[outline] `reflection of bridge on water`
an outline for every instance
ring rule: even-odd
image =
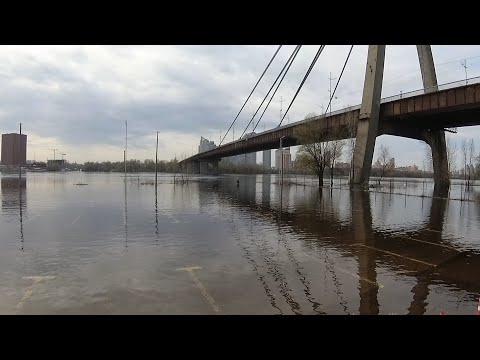
[[[299,234],[317,235],[315,239],[302,239],[302,245],[313,253],[326,253],[323,259],[328,270],[334,279],[335,291],[345,312],[348,313],[339,286],[335,282],[335,269],[339,270],[328,256],[327,248],[333,248],[344,258],[357,258],[360,300],[359,314],[379,314],[377,271],[379,266],[386,266],[396,274],[406,275],[415,279],[416,283],[412,288],[413,298],[408,309],[408,314],[425,314],[427,305],[427,299],[431,291],[430,286],[439,282],[469,293],[472,301],[477,301],[480,293],[480,284],[473,274],[480,274],[480,253],[450,242],[442,236],[448,199],[431,198],[430,213],[423,226],[412,226],[392,232],[373,226],[370,199],[370,193],[362,191],[336,190],[349,192],[350,206],[350,222],[344,222],[335,213],[330,191],[324,189],[320,199],[306,196],[301,197],[307,204],[290,206],[289,187],[275,186],[274,195],[276,201],[275,205],[271,205],[271,176],[264,176],[261,187],[257,187],[256,177],[242,177],[238,189],[234,178],[215,181],[214,191],[223,199],[251,212],[251,228],[250,241],[237,237],[239,242],[270,300],[271,304],[278,309],[275,299],[272,295],[273,289],[269,287],[259,269],[263,266],[256,263],[252,254],[256,253],[266,265],[266,272],[272,276],[279,285],[280,292],[294,313],[299,313],[298,303],[294,300],[284,275],[280,273],[281,266],[276,263],[274,254],[268,247],[265,239],[255,236],[253,228],[255,220],[259,218],[277,225],[279,241],[286,249],[287,256],[304,287],[304,293],[316,313],[325,313],[321,308],[321,301],[312,296],[310,284],[300,262],[296,259],[285,238],[287,234],[283,229]],[[209,184],[199,182],[200,191],[209,191]]]

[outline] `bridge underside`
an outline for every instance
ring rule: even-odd
[[[219,175],[218,165],[219,161],[217,160],[200,161],[196,161],[191,161],[182,163],[182,172],[187,173],[193,174],[214,175]]]

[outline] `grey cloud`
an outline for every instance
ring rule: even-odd
[[[104,46],[94,50],[87,47],[72,47],[48,57],[17,53],[11,62],[0,53],[0,96],[2,100],[0,110],[0,126],[3,131],[16,129],[18,122],[22,122],[26,131],[30,130],[41,136],[53,136],[71,145],[105,145],[124,146],[124,120],[128,120],[130,137],[140,139],[156,131],[186,133],[198,137],[225,131],[233,120],[275,50],[277,46],[177,46],[172,58],[171,47],[153,46]],[[319,105],[327,106],[330,71],[337,78],[350,46],[331,47],[327,46],[289,113],[291,121],[301,120],[309,112],[321,113]],[[387,96],[421,87],[421,79],[415,45],[410,48],[388,48],[383,96]],[[317,46],[304,46],[271,104],[257,130],[278,124],[280,105],[279,100],[283,96],[283,111],[285,111],[316,52]],[[337,91],[338,99],[334,99],[333,108],[359,104],[365,68],[366,46],[356,46]],[[235,134],[239,136],[295,46],[284,46],[236,123]],[[440,62],[452,59],[456,55],[439,47],[434,47],[434,57]],[[391,142],[394,152],[401,158],[402,138]],[[479,47],[459,50],[460,56],[474,56]],[[142,57],[144,52],[149,52],[145,65],[136,66],[136,57]],[[445,71],[440,68],[441,77],[447,79],[451,71],[448,66]],[[115,59],[131,64],[127,69],[116,64]],[[35,87],[18,83],[21,79],[30,81]],[[473,75],[479,68],[472,65],[469,71]],[[412,75],[395,78],[410,71]],[[60,91],[47,90],[56,85]],[[103,55],[97,60],[97,50]]]

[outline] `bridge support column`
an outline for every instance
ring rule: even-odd
[[[201,161],[199,164],[199,171],[200,169],[199,173],[202,174],[208,174],[208,162],[204,161]]]
[[[447,195],[450,184],[450,180],[446,145],[445,134],[444,130],[435,130],[433,131],[425,131],[425,140],[431,148],[432,154],[435,187],[434,190],[434,194],[442,197]],[[430,45],[417,45],[417,50],[421,71],[424,89],[424,93],[428,93],[438,91],[438,86],[431,47]]]
[[[434,196],[444,197],[448,195],[448,190],[450,185],[450,181],[445,135],[443,130],[438,130],[428,131],[427,129],[424,133],[425,140],[430,147],[432,154],[434,178]]]
[[[186,172],[190,174],[199,174],[200,172],[200,165],[198,161],[192,161],[185,164],[186,166]]]
[[[214,175],[218,175],[219,173],[219,161],[217,160],[211,162],[212,168],[212,174]]]
[[[219,161],[217,160],[213,160],[209,161],[200,161],[199,164],[199,172],[200,174],[209,175],[218,175],[219,171],[218,169],[218,165]]]
[[[354,161],[353,170],[354,168],[353,180],[354,184],[362,185],[366,182],[368,184],[378,128],[381,92],[382,88],[385,50],[385,45],[369,45],[368,54],[361,108],[359,116],[354,154]]]

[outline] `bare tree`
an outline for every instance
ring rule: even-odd
[[[451,140],[447,136],[446,140],[447,160],[449,174],[448,174],[450,178],[455,170],[455,164],[457,149],[456,143]]]
[[[379,162],[381,169],[381,173],[380,177],[378,181],[378,185],[380,185],[381,179],[382,179],[389,169],[390,165],[390,155],[389,148],[386,146],[382,144],[380,147],[380,152],[378,157],[377,160]]]
[[[331,143],[329,147],[330,155],[330,162],[329,166],[331,171],[331,187],[333,187],[333,174],[335,166],[336,161],[341,158],[344,146],[345,146],[345,141],[343,140],[333,140],[335,141],[331,141]]]
[[[182,162],[181,168],[179,165],[180,175],[180,179],[178,179],[178,182],[182,184],[188,183],[191,175],[190,174],[193,170],[192,166],[194,165],[192,164]],[[181,153],[179,159],[180,157],[180,161],[182,161],[188,158],[190,156],[185,153]]]
[[[478,155],[474,157],[475,164],[474,167],[474,174],[475,178],[479,178],[480,176],[480,154],[478,154]]]
[[[467,184],[467,168],[468,150],[467,141],[468,140],[464,139],[461,144],[461,150],[463,162],[463,171],[465,186],[469,186]]]
[[[469,183],[468,181],[468,186],[470,186],[470,181],[475,180],[474,162],[475,160],[475,149],[474,140],[470,139],[468,146],[468,158],[469,162],[468,167],[468,177]]]
[[[312,121],[298,127],[295,131],[295,136],[300,144],[302,144],[297,153],[296,161],[301,168],[308,169],[318,176],[319,187],[323,187],[323,180],[324,170],[330,163],[330,156],[329,145],[326,139],[325,132],[322,131],[320,125],[316,122]],[[310,113],[305,116],[306,120],[317,115],[314,113]]]

